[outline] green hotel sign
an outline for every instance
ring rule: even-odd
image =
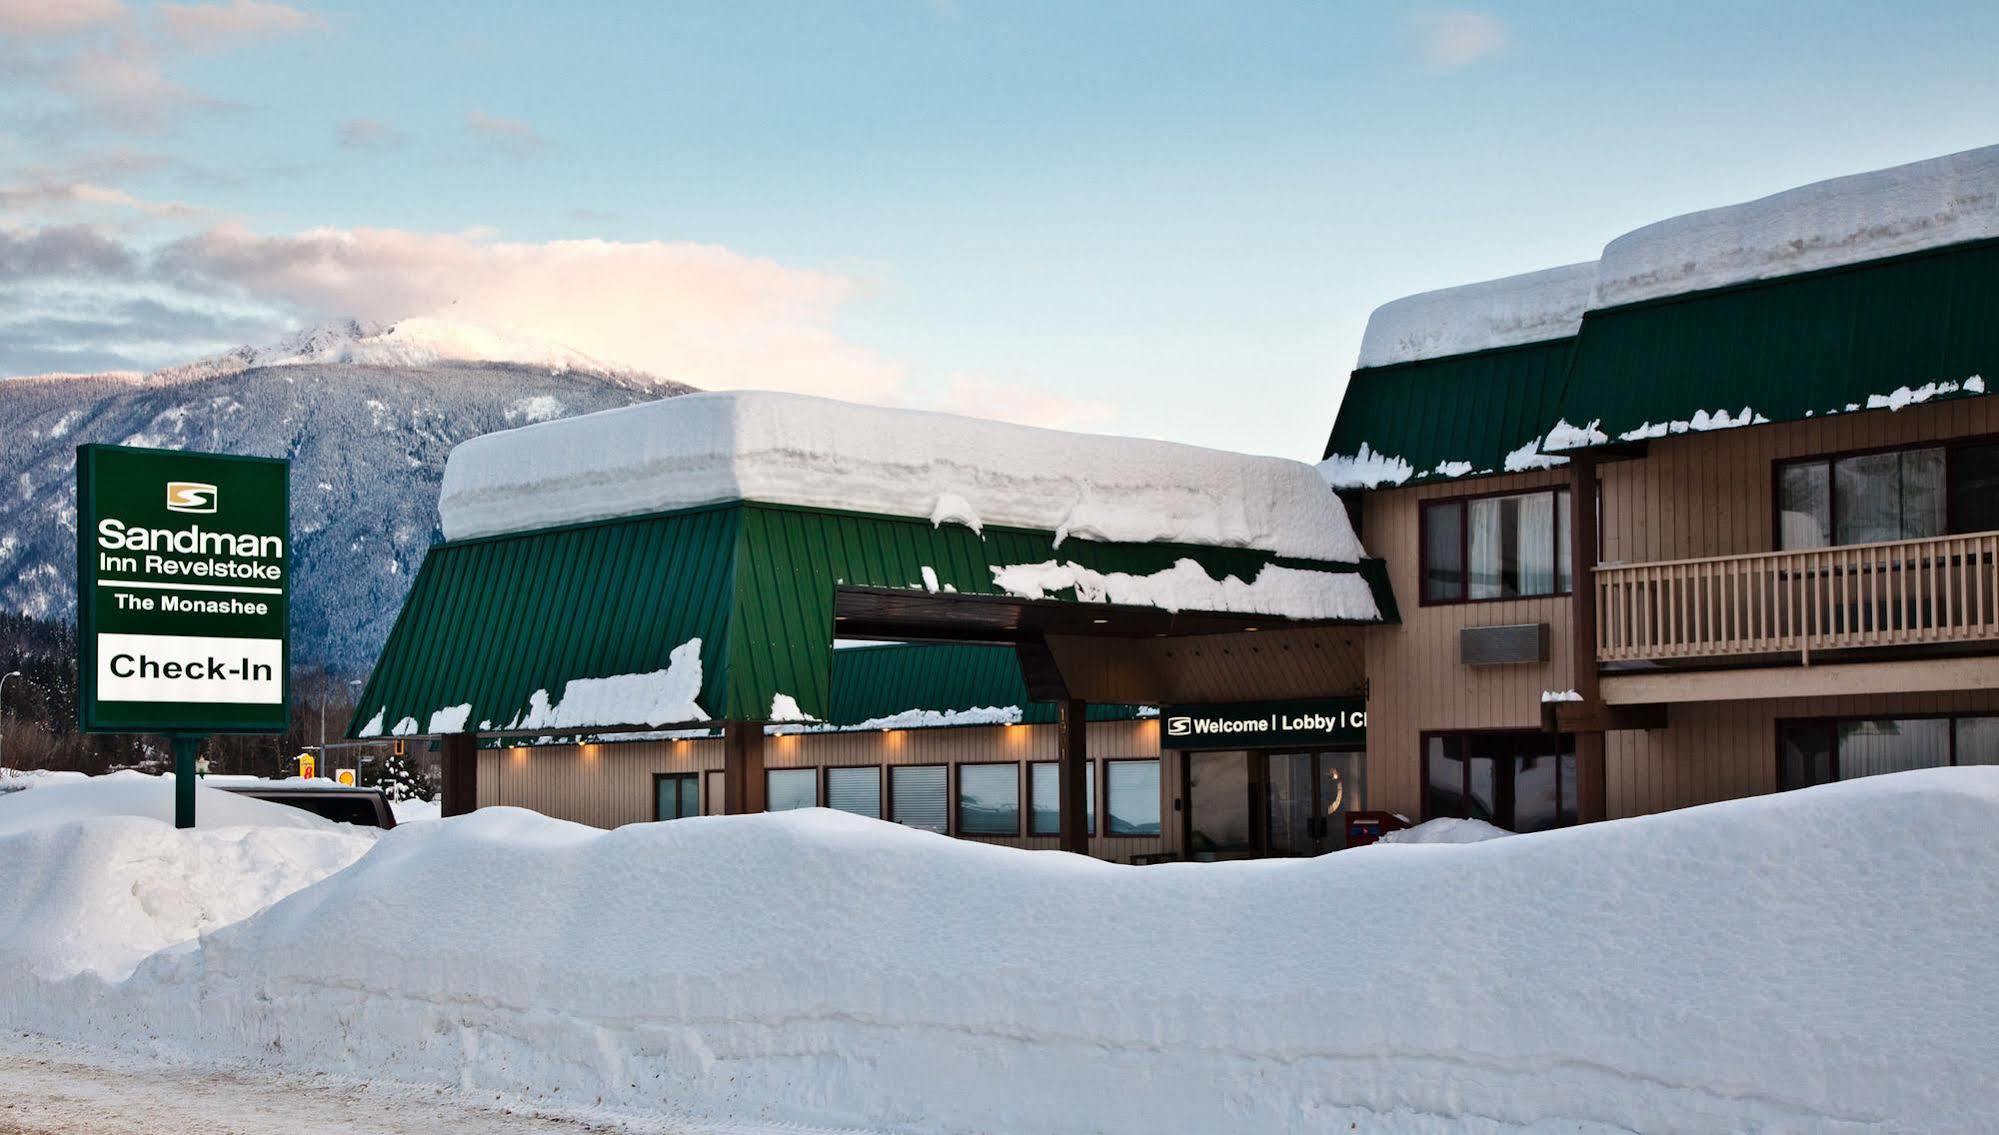
[[[290,588],[288,463],[282,460],[86,444],[78,449],[78,574],[79,725],[88,732],[165,733],[185,737],[213,733],[281,733],[288,725],[288,599]]]

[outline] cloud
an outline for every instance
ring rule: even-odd
[[[533,126],[522,120],[488,114],[475,110],[466,114],[465,127],[473,136],[497,149],[517,157],[530,155],[546,147],[547,141]]]
[[[1017,380],[1003,380],[975,374],[955,374],[946,379],[942,393],[926,407],[952,413],[1051,428],[1078,429],[1110,419],[1115,413],[1114,407],[1102,402],[1078,398],[1031,383]]]
[[[58,37],[72,35],[121,21],[128,14],[121,0],[0,0],[0,32],[22,37]]]
[[[0,229],[0,281],[91,278],[125,276],[135,271],[141,259],[125,245],[95,225],[77,224],[28,229]]]
[[[58,86],[113,125],[136,130],[156,130],[178,113],[189,108],[223,106],[220,101],[203,96],[166,77],[152,52],[134,41],[111,47],[94,47],[76,54],[65,63]]]
[[[347,316],[383,321],[426,315],[551,340],[599,358],[705,388],[772,388],[878,401],[892,398],[903,377],[900,368],[837,333],[837,317],[859,289],[847,278],[750,257],[719,246],[688,243],[570,240],[541,243],[507,242],[480,233],[440,234],[387,229],[319,229],[286,236],[263,236],[225,224],[168,245],[152,263],[152,275],[238,302],[258,302],[305,321]]]
[[[407,135],[386,123],[376,119],[363,117],[344,120],[335,126],[335,136],[337,143],[344,148],[356,150],[384,150],[398,148],[407,141]]]
[[[30,215],[70,214],[98,209],[128,211],[151,217],[186,220],[203,215],[204,209],[178,201],[158,202],[142,199],[122,190],[89,181],[47,176],[36,176],[15,184],[0,186],[0,214]]]
[[[255,40],[300,34],[325,28],[328,24],[320,16],[281,4],[252,0],[233,0],[225,4],[162,4],[157,9],[158,18],[166,34],[186,48],[219,49]]]
[[[1485,13],[1467,10],[1451,10],[1417,14],[1415,27],[1422,56],[1430,66],[1444,70],[1456,70],[1505,50],[1511,42],[1504,25],[1495,17]]]

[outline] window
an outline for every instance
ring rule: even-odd
[[[1422,602],[1442,603],[1566,594],[1574,588],[1570,537],[1570,494],[1566,488],[1533,492],[1428,502],[1421,509]]]
[[[1576,769],[1570,737],[1537,732],[1433,734],[1425,739],[1425,818],[1476,818],[1515,832],[1538,831],[1576,823]]]
[[[1114,836],[1156,836],[1161,834],[1161,799],[1160,762],[1157,758],[1140,760],[1111,760],[1106,762],[1107,834]]]
[[[958,830],[960,835],[1018,835],[1020,831],[1019,787],[1019,765],[1014,763],[958,765]]]
[[[881,818],[881,774],[879,768],[872,766],[858,767],[830,767],[825,770],[825,786],[826,806],[832,809],[877,819]]]
[[[655,774],[655,821],[661,821],[700,815],[697,773],[678,774]]]
[[[1035,762],[1030,765],[1030,782],[1031,834],[1041,836],[1060,836],[1060,786],[1058,762]],[[1096,835],[1095,781],[1094,763],[1085,761],[1085,803],[1087,834]]]
[[[892,766],[890,770],[890,799],[891,819],[895,822],[939,833],[948,832],[947,769],[942,765]]]
[[[1858,777],[1950,765],[1999,764],[1999,716],[1968,716],[1786,721],[1779,724],[1778,790],[1789,790]]]
[[[1999,530],[1999,443],[1986,442],[1945,447],[1932,446],[1785,462],[1777,466],[1777,541],[1783,550],[1925,538],[1944,534]]]
[[[817,805],[818,770],[809,768],[799,769],[766,769],[766,811],[772,812],[813,807]]]

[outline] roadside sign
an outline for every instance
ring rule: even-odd
[[[86,732],[195,734],[284,732],[288,725],[288,601],[290,586],[288,463],[282,460],[86,444],[78,448],[78,581],[79,725]]]
[[[355,786],[357,782],[356,770],[352,768],[342,768],[336,770],[335,777],[336,782],[344,786]]]
[[[313,779],[316,774],[316,762],[314,756],[302,754],[296,758],[297,762],[298,776],[305,779]]]

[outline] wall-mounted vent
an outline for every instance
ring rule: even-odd
[[[1472,666],[1543,662],[1547,661],[1549,648],[1549,628],[1547,623],[1460,628],[1460,654],[1462,664]]]

